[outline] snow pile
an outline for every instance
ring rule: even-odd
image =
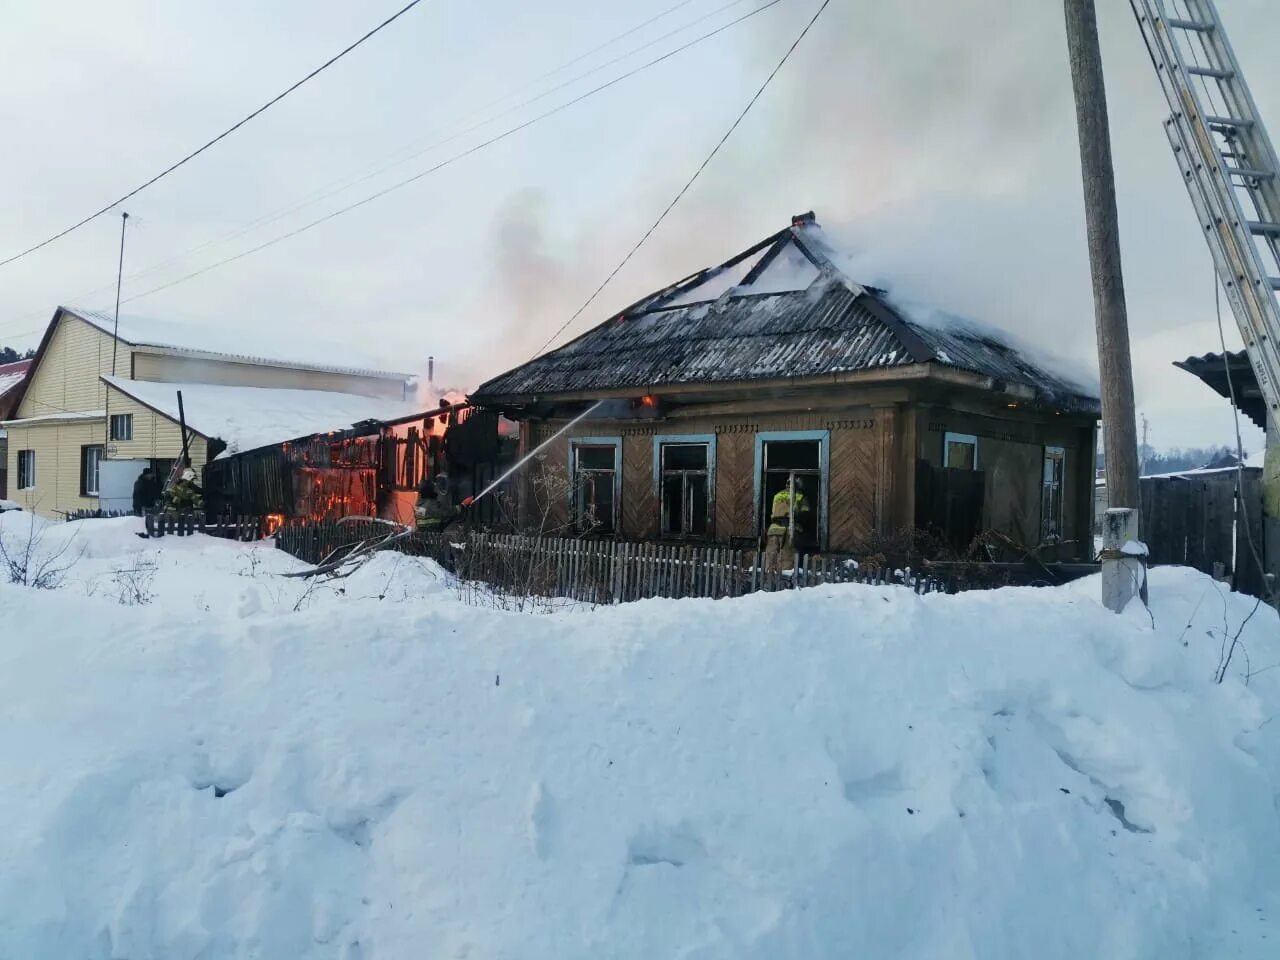
[[[462,605],[436,567],[388,555],[337,588],[316,589],[271,575],[299,564],[273,550],[193,538],[140,541],[129,520],[38,526],[43,546],[83,545],[83,558],[56,592],[0,585],[0,752],[6,764],[0,783],[0,956],[115,958],[691,957],[1074,958],[1274,957],[1280,897],[1280,677],[1276,614],[1264,606],[1243,627],[1253,678],[1210,683],[1226,627],[1233,635],[1254,606],[1187,569],[1156,569],[1150,579],[1155,627],[1140,608],[1115,618],[1097,604],[1098,585],[919,597],[898,587],[830,587],[727,601],[660,601],[530,618]],[[156,560],[153,602],[125,607],[107,589],[113,570]],[[0,523],[11,544],[33,521],[10,513]]]

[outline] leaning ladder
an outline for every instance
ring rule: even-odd
[[[1130,0],[1172,112],[1165,125],[1166,131],[1272,418],[1280,422],[1280,250],[1280,164],[1212,0]]]

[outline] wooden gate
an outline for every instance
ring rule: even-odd
[[[959,550],[967,549],[982,528],[985,493],[985,474],[981,471],[936,467],[922,461],[917,465],[916,484],[916,525],[919,529],[935,531],[943,536],[948,543]]]
[[[1143,478],[1140,482],[1140,504],[1143,541],[1147,544],[1151,564],[1186,565],[1231,583],[1235,590],[1257,596],[1263,587],[1262,573],[1252,551],[1263,557],[1261,469],[1247,468],[1240,472],[1240,498],[1236,496],[1237,470],[1225,470],[1164,477]]]

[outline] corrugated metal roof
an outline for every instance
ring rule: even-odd
[[[1254,370],[1246,351],[1242,350],[1226,354],[1212,353],[1189,357],[1182,361],[1175,362],[1174,366],[1191,373],[1224,398],[1230,400],[1234,392],[1237,408],[1259,427],[1266,429],[1266,404]],[[1228,378],[1228,362],[1230,371]]]
[[[908,320],[907,324],[933,349],[936,363],[982,374],[1002,381],[1034,387],[1044,399],[1068,409],[1088,410],[1097,408],[1097,399],[1084,393],[1081,387],[1064,379],[1030,360],[1014,348],[983,335],[956,330],[935,329]]]
[[[821,245],[816,225],[802,217],[793,227],[775,234],[719,267],[709,269],[654,294],[573,341],[481,385],[472,395],[478,402],[602,390],[809,377],[931,362],[1035,389],[1042,400],[1060,408],[1096,412],[1097,399],[991,337],[958,327],[946,328],[912,322],[876,291],[860,286],[836,268]],[[818,268],[819,277],[805,288],[763,293],[751,291],[756,279],[770,290],[804,273],[796,270],[796,251]],[[722,292],[714,285],[724,271],[765,247],[770,247],[741,283]],[[695,302],[704,288],[718,292],[715,300]]]
[[[484,384],[476,396],[538,394],[598,389],[760,379],[781,376],[802,376],[914,362],[894,336],[842,287],[830,286],[814,295],[777,294],[733,298],[715,303],[660,309],[606,323],[588,335]]]
[[[379,379],[408,380],[413,374],[378,369],[371,364],[333,363],[335,357],[351,358],[354,354],[349,346],[322,343],[310,335],[304,338],[278,330],[248,327],[230,328],[213,324],[198,326],[123,314],[119,321],[119,336],[122,341],[141,347],[152,347],[173,352],[214,356],[228,360],[272,366],[279,366]],[[58,308],[111,335],[115,329],[114,315],[101,311],[72,306]]]

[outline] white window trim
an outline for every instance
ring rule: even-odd
[[[944,435],[943,458],[943,467],[950,467],[949,447],[953,443],[966,444],[973,447],[973,470],[979,470],[978,446],[977,435],[947,432]]]
[[[95,472],[95,483],[93,487],[90,486],[87,470],[89,459],[87,454],[83,461],[83,467],[86,471],[86,475],[83,479],[84,497],[100,497],[101,464],[105,457],[104,448],[100,445],[87,445],[85,449],[89,451],[97,450],[97,468]]]
[[[133,416],[130,412],[125,414],[111,414],[109,424],[110,441],[128,442],[133,440]],[[127,425],[126,435],[122,436],[116,435],[115,426],[117,420]]]

